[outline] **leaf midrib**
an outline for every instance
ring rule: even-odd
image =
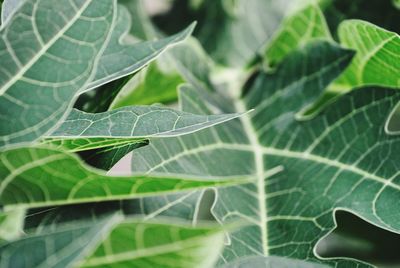
[[[265,182],[264,172],[263,157],[262,146],[259,141],[255,130],[251,122],[251,118],[246,114],[240,118],[243,125],[244,130],[247,135],[249,139],[250,145],[254,154],[255,165],[256,171],[255,173],[257,181],[257,187],[258,191],[257,198],[260,211],[260,227],[261,231],[262,247],[262,251],[263,255],[268,256],[269,252],[267,237],[268,237],[267,220],[267,209],[265,199],[266,201]],[[246,106],[243,100],[238,100],[235,104],[236,109],[239,111],[246,111]]]
[[[79,8],[76,13],[71,19],[53,38],[49,40],[49,42],[42,46],[38,53],[34,55],[34,57],[26,63],[26,65],[21,68],[0,90],[0,97],[21,78],[36,62],[38,60],[44,55],[45,55],[49,48],[63,36],[70,28],[81,16],[86,9],[92,2],[87,0],[86,3]],[[36,6],[39,3],[35,3]],[[7,23],[11,24],[11,21]],[[8,31],[5,29],[5,33]],[[3,37],[7,35],[4,34]]]
[[[267,224],[268,220],[266,198],[267,194],[265,190],[265,173],[263,163],[264,156],[277,156],[311,161],[332,167],[334,167],[342,171],[348,171],[361,176],[361,179],[365,178],[373,180],[382,184],[383,186],[380,191],[380,192],[388,186],[400,191],[400,185],[395,184],[391,181],[399,174],[397,173],[388,179],[379,176],[368,172],[354,165],[350,165],[339,161],[330,159],[307,151],[303,152],[275,148],[262,145],[259,141],[256,130],[251,122],[251,118],[248,114],[244,114],[240,119],[243,126],[244,130],[248,137],[250,142],[247,146],[249,150],[254,152],[255,158],[255,172],[257,184],[257,198],[260,211],[260,222],[259,226],[261,230],[262,250],[263,255],[267,256],[269,255],[268,234],[268,228]],[[243,100],[239,100],[235,102],[235,106],[238,112],[246,111],[246,106]],[[240,149],[245,149],[246,145],[242,145]]]

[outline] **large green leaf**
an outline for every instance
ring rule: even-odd
[[[122,5],[118,5],[117,20],[112,29],[112,34],[105,50],[102,55],[97,68],[96,74],[85,90],[89,90],[119,78],[130,74],[140,69],[154,59],[169,47],[178,43],[188,37],[194,29],[194,23],[183,31],[170,37],[155,41],[147,42],[136,40],[133,36],[129,36],[132,20],[128,10]],[[25,0],[6,0],[3,5],[2,14],[2,23],[6,22],[21,5]],[[138,25],[142,25],[145,18],[142,18],[145,14],[134,14],[140,16],[140,21],[136,21]]]
[[[115,0],[109,0],[107,5],[103,3],[86,1],[82,6],[82,10],[74,10],[74,6],[69,3],[65,4],[61,1],[47,10],[46,6],[50,3],[40,2],[36,10],[36,1],[31,0],[26,3],[11,17],[2,30],[3,42],[3,61],[8,68],[2,70],[1,102],[0,106],[2,114],[0,118],[2,127],[0,145],[34,140],[50,131],[69,109],[77,94],[130,74],[138,70],[153,60],[168,47],[182,41],[192,32],[194,25],[175,35],[158,41],[132,43],[125,40],[130,26],[130,17],[124,6],[119,6],[118,13],[118,21],[114,19]],[[45,26],[50,23],[44,19],[32,24],[21,14],[35,11],[52,12],[50,16],[57,16],[59,9],[68,14],[67,21],[60,21],[57,28]],[[22,23],[26,24],[31,28],[22,42],[15,34]],[[91,12],[95,11],[94,16],[99,16],[98,20],[86,20],[85,14]],[[93,30],[85,35],[79,36],[82,30],[87,28]],[[108,21],[100,19],[107,15]],[[92,50],[90,46],[96,46],[97,50]],[[35,44],[34,49],[30,48],[31,43]],[[47,105],[47,109],[42,109],[42,105]],[[74,53],[66,53],[66,51],[77,51]],[[24,94],[20,94],[20,90],[24,90]]]
[[[148,68],[140,71],[129,80],[121,83],[126,83],[119,92],[117,96],[108,108],[111,109],[121,106],[144,103],[175,101],[177,97],[177,84],[184,79],[197,87],[212,90],[214,89],[210,77],[210,71],[214,66],[212,62],[207,56],[197,41],[193,39],[189,39],[184,43],[168,51]],[[95,148],[108,147],[104,150],[102,149],[85,153],[84,160],[94,166],[103,169],[108,170],[126,154],[134,149],[143,145],[143,140],[132,139],[133,137],[127,139],[103,138],[75,138],[71,139],[53,139],[47,140],[47,142],[56,143],[74,151],[81,151]],[[87,104],[91,103],[93,107],[100,107],[104,106],[95,99],[85,103]],[[179,89],[187,87],[186,85],[178,88]],[[173,65],[175,68],[169,70]]]
[[[169,267],[174,268],[199,267],[213,267],[223,247],[224,233],[220,228],[212,227],[190,227],[183,225],[168,225],[161,223],[142,223],[134,220],[126,220],[113,229],[107,238],[96,250],[82,265],[82,267]]]
[[[73,2],[65,0],[57,1],[40,1],[30,0],[24,2],[14,15],[0,31],[0,60],[2,64],[0,71],[0,147],[8,144],[34,140],[51,129],[64,115],[78,91],[84,89],[93,76],[95,68],[109,38],[109,32],[115,22],[115,1],[111,0],[101,1],[83,1]]]
[[[339,27],[338,34],[342,45],[358,52],[357,53],[348,69],[338,78],[332,86],[333,88],[343,90],[348,90],[354,87],[359,87],[365,85],[379,85],[389,87],[400,87],[400,35],[386,30],[367,22],[356,20],[349,20],[342,23]]]
[[[24,147],[2,151],[0,158],[0,205],[22,205],[26,207],[52,206],[57,205],[101,201],[126,199],[187,190],[199,187],[203,188],[219,185],[227,185],[238,182],[239,177],[235,179],[229,178],[225,179],[211,178],[205,180],[197,177],[183,178],[176,177],[172,174],[166,175],[152,176],[137,174],[129,176],[109,176],[84,164],[74,155],[57,149],[42,147]]]
[[[348,210],[380,227],[394,231],[400,230],[398,213],[393,213],[398,206],[399,186],[397,153],[400,148],[400,138],[386,135],[383,121],[400,98],[399,91],[382,88],[366,88],[353,91],[343,96],[311,121],[296,121],[296,114],[312,103],[349,63],[354,53],[323,42],[317,42],[309,45],[285,59],[272,74],[259,74],[247,89],[243,98],[232,100],[233,104],[218,107],[223,110],[230,110],[234,106],[237,111],[255,108],[255,112],[241,118],[241,123],[233,122],[181,138],[164,140],[163,143],[154,141],[149,146],[133,151],[132,168],[144,172],[172,172],[185,174],[236,175],[251,175],[257,178],[257,183],[218,189],[213,210],[214,215],[222,224],[239,218],[252,224],[230,235],[230,246],[226,247],[221,262],[230,262],[240,256],[259,255],[276,255],[320,261],[314,253],[315,244],[335,227],[333,211],[337,209]],[[197,206],[181,195],[181,200],[175,199],[164,200],[163,204],[147,213],[168,215],[181,213],[179,204]],[[184,104],[189,109],[195,109],[200,102],[205,107],[217,104],[197,93],[197,101]],[[352,267],[366,264],[348,259],[331,259],[327,263]],[[282,171],[266,178],[265,172],[281,165]]]

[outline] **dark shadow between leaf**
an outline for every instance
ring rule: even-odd
[[[335,214],[337,225],[334,231],[321,240],[316,246],[316,253],[323,258],[341,258],[345,257],[360,260],[381,267],[400,267],[400,261],[399,247],[400,243],[400,235],[383,229],[376,226],[347,211],[338,210]]]

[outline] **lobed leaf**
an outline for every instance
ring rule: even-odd
[[[335,79],[350,62],[353,52],[325,42],[314,42],[292,54],[271,74],[261,73],[255,78],[241,99],[234,99],[218,107],[225,111],[234,106],[237,111],[255,108],[255,112],[242,117],[240,122],[232,122],[185,137],[180,137],[152,143],[133,152],[132,170],[144,172],[171,172],[183,174],[207,174],[211,176],[245,175],[257,178],[257,182],[217,190],[215,203],[212,209],[214,216],[223,224],[238,219],[246,221],[249,225],[230,235],[230,245],[226,247],[220,262],[231,262],[242,256],[261,255],[277,255],[322,262],[314,253],[314,247],[319,240],[336,227],[332,214],[337,209],[347,209],[382,228],[394,231],[400,231],[398,215],[392,213],[398,205],[394,200],[399,193],[396,153],[400,145],[398,137],[386,135],[383,122],[400,98],[398,91],[384,88],[366,88],[350,92],[325,109],[320,115],[309,121],[297,121],[296,115],[315,101],[329,83]],[[153,198],[141,201],[144,211],[153,217],[159,215],[184,215],[182,207],[190,205],[195,211],[201,194],[194,192],[183,195],[171,197],[163,201]],[[204,109],[218,103],[192,91],[191,100],[181,105],[187,109]],[[338,266],[367,265],[351,259],[329,259],[325,263]],[[283,169],[274,175],[270,171],[280,165]],[[187,212],[186,217],[194,216]]]

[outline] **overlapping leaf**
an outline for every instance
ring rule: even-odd
[[[147,68],[143,70],[132,78],[125,84],[111,104],[111,109],[123,106],[142,104],[165,103],[171,102],[177,100],[177,87],[184,81],[188,82],[198,87],[208,89],[212,89],[212,84],[209,76],[210,70],[214,65],[203,50],[200,44],[194,39],[189,39],[185,42],[170,50]]]
[[[71,224],[67,226],[61,227],[55,232],[45,232],[29,236],[22,239],[7,243],[0,246],[1,259],[0,260],[0,267],[7,267],[20,268],[29,267],[74,267],[75,263],[81,260],[91,253],[110,231],[121,219],[118,215],[113,217],[108,217],[97,222],[84,223],[80,222],[78,226]]]
[[[316,242],[334,228],[332,212],[339,207],[349,210],[381,227],[395,231],[400,231],[398,215],[393,213],[398,205],[395,201],[400,193],[399,178],[396,152],[400,149],[400,142],[398,138],[386,135],[383,122],[400,98],[398,91],[382,88],[364,88],[347,94],[328,107],[322,114],[309,121],[296,121],[296,114],[314,101],[331,81],[337,77],[350,61],[353,53],[320,41],[312,44],[288,57],[273,74],[260,74],[253,81],[252,85],[242,99],[233,101],[237,110],[255,108],[255,112],[241,119],[241,123],[233,122],[186,137],[155,142],[134,152],[132,161],[133,169],[150,172],[161,171],[186,174],[237,175],[251,174],[257,179],[257,183],[217,190],[216,201],[212,212],[221,223],[241,219],[251,222],[251,226],[242,229],[230,236],[230,245],[225,250],[222,261],[231,262],[239,256],[258,255],[278,255],[317,260],[313,252]],[[181,196],[181,200],[173,199],[158,203],[159,207],[144,212],[164,215],[180,213],[180,203],[197,205]],[[182,106],[196,109],[215,104],[197,93],[197,101],[188,102]],[[331,265],[364,265],[360,262],[348,260],[330,260]],[[282,171],[266,179],[265,172],[281,165]],[[219,109],[230,110],[228,105],[224,106],[219,105]]]
[[[169,108],[156,106],[132,106],[121,108],[107,112],[93,114],[84,112],[74,109],[56,130],[46,139],[45,143],[54,143],[64,145],[70,150],[76,151],[83,150],[121,145],[125,144],[130,141],[138,142],[151,137],[169,137],[187,134],[231,120],[240,116],[240,114],[204,115],[198,115],[177,111]]]
[[[191,25],[181,32],[166,38],[155,41],[147,41],[135,42],[123,39],[127,36],[130,29],[131,23],[131,18],[128,12],[124,6],[120,5],[118,7],[119,16],[114,29],[109,43],[101,58],[93,81],[88,85],[86,90],[89,90],[124,76],[131,74],[140,69],[148,64],[168,48],[186,39],[193,31],[195,24]]]
[[[2,59],[0,99],[1,117],[0,145],[4,146],[11,143],[29,142],[50,131],[69,109],[77,94],[134,72],[146,65],[168,47],[181,41],[189,35],[193,29],[193,25],[173,36],[157,41],[130,44],[124,39],[130,27],[130,18],[124,6],[119,6],[117,22],[115,0],[109,0],[103,3],[88,1],[79,5],[80,9],[73,4],[60,1],[55,4],[31,0],[23,3],[13,16],[9,18],[2,30]],[[59,17],[59,11],[66,15],[64,19],[49,27],[50,22],[41,18]],[[26,25],[25,35],[21,40],[19,30],[22,25]],[[81,34],[82,29],[86,29],[85,35]]]
[[[0,205],[22,205],[26,207],[35,207],[101,201],[126,199],[159,194],[166,192],[184,191],[199,187],[203,188],[218,185],[228,185],[239,181],[236,179],[215,179],[201,180],[201,178],[182,178],[176,177],[171,174],[167,175],[151,176],[139,174],[128,176],[107,176],[102,172],[89,167],[84,164],[74,155],[55,149],[43,147],[30,147],[5,150],[0,156]]]
[[[94,73],[98,61],[108,41],[109,35],[115,20],[115,1],[111,0],[98,2],[86,0],[75,3],[70,1],[39,1],[31,0],[24,2],[14,15],[0,31],[0,60],[2,64],[0,68],[0,147],[9,144],[34,140],[51,129],[63,116],[68,109],[76,93],[81,89],[85,88]]]
[[[72,222],[63,226],[58,226],[57,230],[47,229],[19,240],[0,246],[0,252],[2,257],[0,261],[1,267],[25,268],[30,267],[150,267],[211,267],[215,263],[223,245],[223,232],[219,227],[207,226],[194,228],[183,224],[151,223],[143,223],[136,219],[123,219],[118,215],[101,219],[96,222]]]

